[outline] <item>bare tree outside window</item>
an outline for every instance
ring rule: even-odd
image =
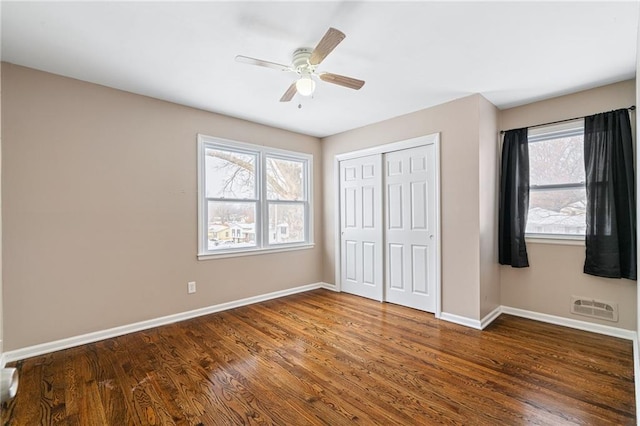
[[[585,220],[586,194],[584,186],[585,176],[583,146],[583,134],[573,136],[529,142],[530,183],[530,191],[529,208],[526,232],[532,234],[561,234],[584,235],[586,227]]]
[[[304,228],[305,217],[304,210],[304,204],[299,202],[304,200],[304,188],[303,184],[304,166],[303,162],[279,158],[266,157],[267,167],[267,189],[269,224],[269,244],[296,242],[305,241]]]
[[[303,200],[303,162],[270,157],[267,157],[267,197],[271,200]]]
[[[206,187],[206,195],[209,197],[239,199],[256,199],[256,178],[255,167],[257,160],[256,155],[217,149],[207,149],[205,162],[207,174]]]

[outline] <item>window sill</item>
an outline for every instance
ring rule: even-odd
[[[577,236],[555,235],[525,235],[525,242],[528,244],[546,244],[559,245],[580,246],[584,246],[585,244],[584,236]]]
[[[229,258],[247,256],[278,253],[301,250],[311,249],[315,247],[315,244],[311,243],[307,243],[303,244],[289,245],[285,247],[252,249],[240,251],[228,252],[223,252],[214,254],[210,253],[198,254],[198,260],[208,260]]]

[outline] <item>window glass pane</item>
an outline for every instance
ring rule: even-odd
[[[585,181],[584,157],[583,144],[583,135],[578,136],[568,137],[529,143],[530,177],[530,185],[547,185],[556,184],[579,183]]]
[[[270,200],[304,200],[304,195],[303,177],[304,169],[304,163],[300,161],[288,160],[270,157],[267,157],[266,162],[267,195]]]
[[[239,248],[256,247],[256,229],[255,225],[256,211],[256,202],[240,202],[234,203],[230,202],[208,201],[208,250],[219,250]]]
[[[304,204],[299,203],[293,204],[269,203],[269,244],[278,244],[300,242],[305,242],[305,237],[304,233],[305,209]]]
[[[585,219],[586,197],[586,192],[584,188],[577,189],[545,190],[534,190],[530,191],[530,198],[527,222],[526,233],[560,234],[581,235],[585,235],[586,223]]]
[[[256,199],[256,182],[255,175],[256,155],[218,149],[206,148],[205,153],[206,197],[216,198]]]

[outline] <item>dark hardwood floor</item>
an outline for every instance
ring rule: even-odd
[[[434,315],[322,289],[214,314],[17,362],[20,373],[19,395],[2,409],[2,423],[13,425],[226,425],[259,424],[302,425],[382,424],[386,425],[473,424],[500,425],[540,424],[549,425],[574,424],[635,424],[632,342],[503,315],[483,332],[434,319]]]

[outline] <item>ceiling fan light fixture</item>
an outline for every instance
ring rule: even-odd
[[[314,93],[315,87],[315,82],[310,75],[302,75],[296,82],[296,89],[299,94],[303,96],[310,96]]]

